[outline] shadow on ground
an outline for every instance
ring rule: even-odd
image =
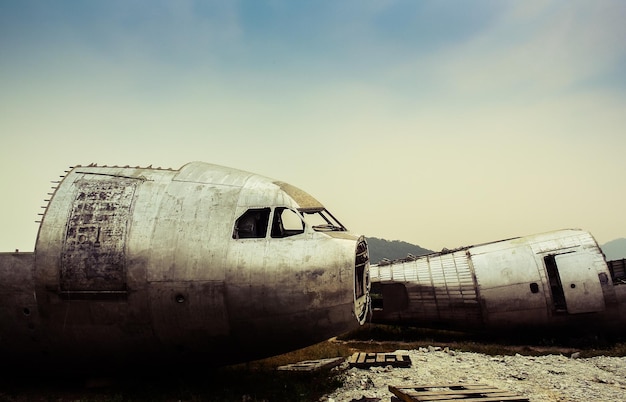
[[[509,355],[518,353],[526,355],[559,354],[568,355],[577,351],[581,357],[603,356],[626,356],[626,343],[622,337],[578,337],[567,334],[538,335],[534,334],[501,334],[497,336],[368,324],[351,334],[287,354],[244,364],[214,369],[196,367],[181,371],[158,372],[153,370],[150,374],[141,370],[125,371],[121,369],[112,375],[101,375],[90,372],[89,367],[85,367],[80,374],[64,375],[64,367],[51,367],[47,372],[36,374],[27,373],[17,374],[8,372],[6,367],[0,381],[0,401],[22,402],[27,401],[53,401],[58,402],[81,401],[242,401],[314,401],[340,387],[343,381],[343,372],[339,370],[327,370],[311,373],[300,373],[277,371],[276,367],[296,362],[333,357],[346,357],[356,352],[389,352],[400,349],[416,349],[422,347],[437,346],[459,351],[474,352],[492,355]]]

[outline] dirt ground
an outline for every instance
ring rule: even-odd
[[[598,401],[626,401],[626,357],[624,351],[625,343],[611,344],[600,350],[594,345],[584,348],[520,344],[506,346],[470,340],[462,344],[454,342],[414,343],[353,340],[345,341],[331,340],[288,356],[282,356],[257,364],[247,364],[213,370],[191,367],[189,371],[152,377],[131,372],[112,378],[75,378],[56,380],[53,375],[62,367],[50,367],[50,372],[43,377],[26,376],[15,381],[7,375],[8,366],[4,368],[0,381],[0,401],[84,402],[89,401],[242,401],[246,402],[277,401],[366,402],[391,401],[394,396],[389,390],[390,385],[398,387],[413,387],[452,384],[481,384],[512,392],[533,402]],[[411,366],[404,369],[387,366],[355,369],[345,362],[329,371],[310,373],[286,373],[275,370],[278,365],[310,359],[349,355],[356,351],[363,352],[397,353],[410,356]]]
[[[600,401],[626,401],[626,357],[610,357],[600,356],[588,358],[580,358],[576,352],[572,355],[554,354],[539,356],[532,356],[519,354],[512,355],[492,356],[479,353],[454,351],[448,348],[434,347],[423,347],[416,350],[399,350],[394,353],[406,354],[410,357],[412,364],[410,368],[376,367],[365,369],[348,367],[347,363],[335,370],[342,371],[343,386],[319,399],[324,402],[375,401],[390,401],[394,396],[388,389],[389,385],[400,387],[413,387],[454,383],[467,384],[484,384],[504,390],[513,392],[533,402]]]

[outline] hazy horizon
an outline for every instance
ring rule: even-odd
[[[626,3],[619,1],[527,1],[523,2],[387,1],[304,2],[248,1],[230,2],[194,1],[25,1],[0,3],[0,131],[3,136],[0,158],[3,195],[0,211],[0,251],[33,250],[38,227],[36,221],[52,184],[70,165],[83,164],[178,167],[196,160],[247,170],[290,183],[315,196],[351,231],[390,240],[400,240],[437,250],[566,228],[588,229],[600,244],[626,236],[623,207],[626,191],[618,176],[625,172],[626,128]]]

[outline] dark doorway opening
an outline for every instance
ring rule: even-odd
[[[554,308],[557,312],[563,312],[567,311],[566,301],[561,280],[556,262],[555,255],[549,255],[544,257],[544,261],[550,285],[552,297]]]

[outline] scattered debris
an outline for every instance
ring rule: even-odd
[[[353,399],[349,402],[378,402],[382,400],[379,398],[368,398],[364,396],[359,399]]]
[[[379,398],[383,401],[402,401],[389,391],[388,386],[411,386],[423,384],[453,383],[470,384],[487,384],[525,397],[534,402],[545,402],[568,401],[574,402],[601,401],[623,401],[626,388],[626,357],[613,357],[605,356],[570,358],[571,350],[564,352],[557,350],[551,354],[535,355],[502,355],[498,356],[455,350],[455,354],[446,353],[443,347],[439,352],[426,347],[421,349],[395,350],[394,354],[408,354],[412,362],[412,368],[372,367],[368,369],[349,367],[343,376],[343,385],[325,396],[319,402],[344,402],[363,397]],[[373,387],[366,388],[370,381],[374,383]],[[476,402],[488,402],[483,397]],[[468,402],[466,399],[454,402]],[[350,366],[347,360],[343,365]]]

